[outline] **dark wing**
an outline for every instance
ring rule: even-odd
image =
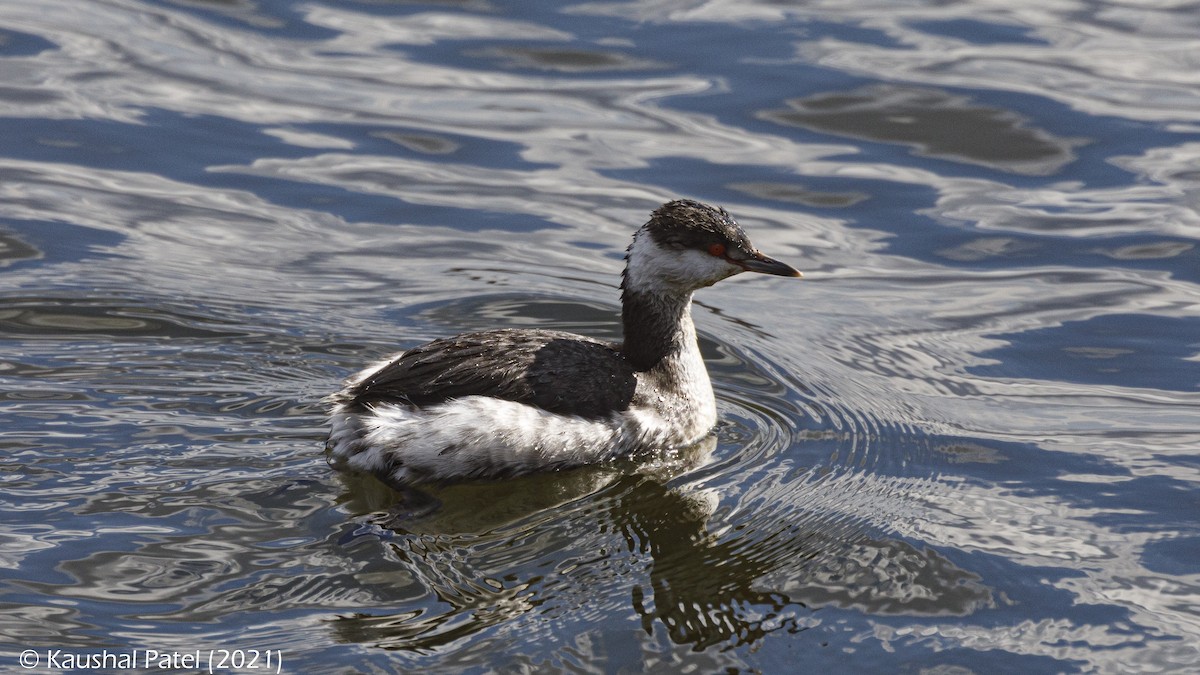
[[[354,385],[345,393],[349,403],[363,407],[384,401],[422,407],[469,395],[481,395],[531,404],[551,412],[597,418],[628,407],[636,386],[636,375],[621,353],[608,344],[564,332],[537,330],[498,330],[461,335],[437,340],[409,350]]]

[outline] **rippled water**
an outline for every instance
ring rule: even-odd
[[[11,670],[21,651],[276,649],[288,671],[794,671],[796,664],[845,672],[1145,672],[1200,670],[1200,3],[1180,2],[585,2],[581,3],[51,0],[0,5],[0,481],[0,657]],[[616,280],[627,238],[656,204],[679,195],[725,204],[764,250],[805,270],[805,281],[742,277],[701,293],[696,312],[722,415],[714,442],[681,457],[440,489],[441,511],[416,522],[395,512],[395,495],[372,480],[335,474],[324,463],[321,397],[362,364],[432,337],[488,326],[545,326],[616,338]]]

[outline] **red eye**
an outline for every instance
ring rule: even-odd
[[[725,245],[720,243],[714,243],[708,246],[708,251],[712,256],[716,257],[720,257],[724,255],[726,251]]]

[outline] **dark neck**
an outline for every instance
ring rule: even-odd
[[[690,313],[691,293],[665,296],[657,294],[640,293],[626,288],[622,293],[622,316],[624,335],[622,352],[637,371],[647,371],[660,364],[664,358],[677,353],[695,344],[696,336]]]

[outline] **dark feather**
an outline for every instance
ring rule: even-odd
[[[409,350],[365,378],[347,392],[347,403],[364,408],[379,402],[401,403],[421,408],[464,396],[481,395],[534,405],[550,412],[595,419],[629,407],[636,387],[636,376],[633,368],[613,345],[564,332],[506,329],[465,334],[437,340]]]

